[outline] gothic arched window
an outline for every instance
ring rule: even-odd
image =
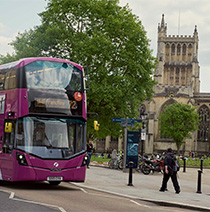
[[[192,54],[193,49],[191,48],[193,48],[192,44],[189,44],[188,47],[188,55],[191,56]]]
[[[181,45],[179,43],[177,46],[177,55],[180,55],[181,51]]]
[[[175,54],[175,44],[172,44],[171,49],[171,54]]]
[[[168,44],[166,44],[166,56],[169,56],[170,50],[170,45]]]
[[[164,113],[165,108],[171,104],[175,103],[175,100],[174,99],[170,99],[164,103],[161,107],[160,114],[160,116],[163,111]],[[164,139],[168,140],[169,138],[167,136],[163,136],[160,130],[159,133],[159,139]],[[160,123],[161,125],[160,120],[158,124],[160,125]]]
[[[209,133],[209,110],[207,106],[206,105],[202,105],[204,106],[201,106],[198,112],[198,113],[200,116],[200,123],[198,131],[198,140],[203,141],[208,141]]]
[[[184,44],[183,47],[183,55],[186,55],[186,44]]]
[[[176,72],[175,83],[177,85],[179,85],[179,75],[180,71],[179,68],[176,68]]]

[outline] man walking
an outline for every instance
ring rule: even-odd
[[[180,189],[179,184],[177,178],[177,170],[175,168],[175,163],[176,157],[172,153],[172,149],[168,147],[166,156],[164,160],[164,173],[163,178],[162,185],[159,191],[163,192],[167,190],[167,183],[170,177],[171,177],[172,182],[175,190],[175,193],[178,194],[180,193]]]
[[[92,154],[93,150],[93,145],[91,140],[89,140],[89,142],[87,144],[87,154],[88,158],[87,163],[87,168],[89,168],[89,166]]]

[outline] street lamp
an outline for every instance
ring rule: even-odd
[[[144,144],[144,140],[146,140],[146,124],[147,112],[146,114],[145,110],[141,110],[140,115],[140,117],[142,121],[141,136],[141,154],[143,157]]]

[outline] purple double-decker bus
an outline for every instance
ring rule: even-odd
[[[84,182],[85,178],[87,156],[86,155],[86,122],[87,118],[86,109],[86,102],[83,67],[72,62],[61,59],[39,57],[37,58],[28,58],[0,66],[0,180],[11,181],[49,181],[50,184],[57,185],[63,181]]]

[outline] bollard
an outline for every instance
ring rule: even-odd
[[[186,172],[186,158],[183,158],[183,172]]]
[[[129,164],[129,179],[128,186],[133,186],[132,181],[132,171],[133,165],[133,161],[130,161]]]
[[[202,173],[203,171],[203,158],[201,158],[200,169]]]
[[[201,175],[202,171],[200,170],[198,170],[198,179],[197,192],[195,192],[201,194],[202,193],[201,190]]]

